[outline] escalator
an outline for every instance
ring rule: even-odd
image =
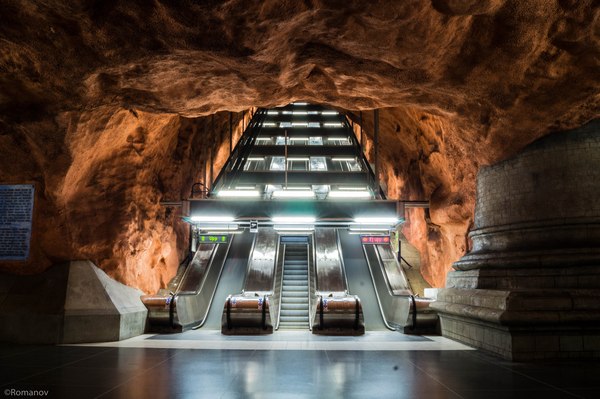
[[[235,235],[229,235],[225,244],[200,244],[189,263],[183,264],[177,274],[169,283],[166,289],[161,289],[156,295],[144,295],[141,299],[148,309],[149,329],[155,332],[179,332],[200,327],[219,329],[223,302],[228,293],[238,291],[242,284],[246,270],[245,266],[252,246],[254,235],[249,233]]]
[[[285,244],[285,250],[283,272],[283,281],[281,293],[281,303],[279,329],[309,329],[309,311],[308,256],[308,249],[306,244]]]

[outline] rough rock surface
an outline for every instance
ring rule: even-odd
[[[382,175],[391,198],[432,200],[428,221],[421,210],[413,211],[404,232],[424,256],[425,277],[434,285],[441,286],[446,272],[467,248],[466,233],[473,215],[475,176],[478,167],[514,154],[530,142],[553,130],[578,126],[599,115],[600,6],[593,0],[422,0],[369,2],[359,1],[230,1],[216,2],[126,1],[6,0],[0,3],[0,183],[35,182],[37,187],[34,241],[28,264],[2,263],[0,268],[20,273],[38,272],[59,261],[88,257],[120,281],[151,292],[171,275],[185,247],[185,227],[176,221],[176,214],[159,206],[158,201],[186,196],[208,158],[207,144],[221,149],[221,165],[228,145],[210,126],[208,115],[221,111],[240,111],[255,106],[275,106],[301,99],[353,111],[381,108]],[[218,114],[216,124],[225,130],[226,114]],[[365,118],[365,130],[372,135],[372,122]]]

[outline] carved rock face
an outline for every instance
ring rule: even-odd
[[[264,1],[254,4],[238,0],[215,3],[132,2],[6,1],[0,5],[0,88],[0,182],[35,181],[37,189],[34,239],[31,260],[26,264],[1,264],[2,269],[22,273],[39,271],[58,261],[88,257],[120,281],[153,292],[171,275],[185,246],[185,227],[156,203],[186,196],[209,158],[208,145],[218,150],[221,164],[227,152],[225,115],[218,117],[218,133],[204,117],[219,111],[240,111],[255,106],[278,106],[300,99],[352,111],[381,108],[382,177],[391,198],[432,200],[430,222],[416,210],[405,230],[424,258],[424,274],[433,285],[443,285],[445,273],[468,247],[466,233],[473,216],[476,169],[519,152],[527,144],[552,130],[579,126],[598,114],[598,7],[594,1],[470,0],[392,1],[374,4],[361,1],[326,2]],[[372,134],[372,122],[365,118],[365,132]]]

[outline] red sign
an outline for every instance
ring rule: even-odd
[[[363,244],[389,244],[390,242],[390,236],[388,235],[361,235],[360,237],[362,245]]]

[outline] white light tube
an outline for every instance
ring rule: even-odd
[[[279,190],[273,192],[273,198],[314,198],[314,192],[310,190]]]
[[[282,223],[299,224],[314,223],[316,220],[316,218],[312,216],[276,216],[272,218],[272,221],[276,223]]]
[[[306,115],[309,113],[306,111],[292,111],[292,115]]]
[[[383,231],[387,231],[391,230],[389,228],[379,227],[372,227],[368,228],[368,227],[363,228],[359,227],[350,227],[349,230],[355,232],[365,232],[378,231],[378,232]]]
[[[257,136],[256,141],[270,141],[273,139],[270,137],[258,137]]]
[[[268,112],[267,110],[267,115],[278,115],[279,113],[280,112],[276,111],[269,110]]]
[[[346,141],[349,139],[346,137],[328,137],[327,139],[331,141]]]
[[[308,123],[306,122],[292,122],[291,125],[293,127],[307,127],[308,125]]]
[[[287,160],[290,161],[308,161],[311,160],[307,157],[288,157]]]
[[[328,198],[370,198],[371,194],[367,191],[330,191],[328,195]]]
[[[338,190],[358,191],[363,191],[368,190],[364,187],[338,187]]]
[[[277,126],[277,123],[273,122],[263,122],[262,126],[265,127],[273,127]]]
[[[264,161],[264,157],[248,157],[247,160],[250,161]]]
[[[346,157],[347,158],[339,157],[335,157],[331,159],[333,160],[331,161],[341,161],[339,162],[345,161],[347,162],[356,161],[356,158],[352,158]]]
[[[333,123],[335,122],[326,123],[328,122],[322,124],[324,125],[322,126],[327,127],[341,127],[344,125],[341,123],[337,122]]]
[[[259,191],[255,190],[251,190],[243,189],[241,190],[222,190],[217,193],[218,198],[219,197],[227,198],[234,197],[259,197],[260,195]]]
[[[195,215],[190,218],[191,221],[196,222],[231,222],[235,220],[235,218],[231,216],[215,216],[199,215]]]
[[[306,102],[295,102],[293,103],[292,104],[292,105],[297,106],[305,106],[309,104]]]
[[[398,223],[398,219],[395,217],[357,217],[353,220],[357,223],[362,224],[387,224],[391,225],[396,224]]]
[[[276,225],[275,224],[274,229],[278,231],[312,231],[314,230],[314,226],[292,226],[280,225]]]
[[[235,231],[239,228],[238,224],[227,224],[225,225],[201,225],[200,228],[203,231]]]
[[[306,141],[310,138],[306,137],[292,137],[287,139],[290,141]]]
[[[324,115],[336,115],[339,113],[336,111],[322,111],[321,114]]]

